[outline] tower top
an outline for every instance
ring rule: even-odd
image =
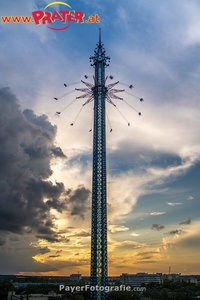
[[[90,56],[90,62],[94,62],[90,65],[96,67],[94,66],[98,64],[96,63],[102,63],[102,61],[104,65],[106,68],[109,64],[107,63],[111,60],[110,59],[109,57],[105,55],[106,52],[104,48],[104,45],[101,40],[101,28],[99,28],[99,40],[97,44],[96,43],[96,48],[94,52],[94,55],[92,56]]]
[[[101,28],[99,28],[99,46],[101,43]]]

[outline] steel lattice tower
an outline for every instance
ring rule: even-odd
[[[111,98],[122,100],[124,100],[114,94],[125,90],[113,89],[113,86],[119,83],[119,81],[111,84],[106,85],[106,81],[108,77],[105,76],[105,69],[109,64],[110,58],[106,55],[104,47],[101,41],[101,30],[99,30],[99,39],[93,56],[90,57],[91,66],[93,66],[95,71],[93,76],[94,84],[89,83],[82,81],[88,88],[80,88],[75,90],[85,92],[82,96],[76,97],[76,99],[84,98],[88,98],[83,106],[94,100],[94,117],[93,140],[93,166],[92,189],[92,203],[91,254],[91,263],[90,288],[95,290],[91,292],[91,300],[103,300],[107,298],[105,291],[101,291],[100,288],[107,286],[107,270],[108,266],[107,259],[107,192],[106,169],[106,101],[116,107],[116,105],[112,102]]]
[[[84,92],[84,94],[77,97],[61,111],[55,113],[59,115],[77,99],[84,98],[89,98],[82,106],[75,119],[76,120],[84,106],[94,100],[94,115],[93,138],[93,164],[92,187],[92,197],[91,240],[91,265],[90,282],[91,296],[90,300],[105,300],[107,295],[104,288],[107,286],[107,272],[108,268],[107,257],[107,196],[106,165],[106,101],[115,107],[130,126],[130,124],[122,114],[112,100],[113,99],[122,100],[130,107],[141,115],[141,112],[138,111],[123,99],[114,93],[124,92],[124,89],[114,89],[113,87],[119,83],[119,81],[106,85],[106,83],[108,76],[105,76],[105,70],[108,65],[109,67],[110,58],[106,54],[104,47],[101,41],[101,31],[99,28],[99,40],[94,51],[94,55],[90,57],[91,66],[93,66],[95,71],[93,76],[94,84],[89,83],[82,80],[80,81],[86,85],[86,88],[75,88],[76,91]],[[130,95],[143,101],[143,99],[128,93]],[[109,79],[113,79],[114,77],[110,75]],[[127,86],[132,89],[134,85]],[[63,85],[67,88],[67,83]],[[54,100],[59,100],[55,96]],[[83,76],[87,79],[87,75]],[[74,122],[69,125],[74,125]],[[59,98],[64,97],[66,94]]]
[[[90,57],[90,61],[93,61],[93,65],[95,69],[95,84],[93,88],[94,102],[94,120],[93,143],[93,168],[92,191],[92,219],[91,242],[91,273],[90,282],[91,286],[107,286],[107,209],[106,174],[106,140],[105,107],[105,102],[107,90],[105,86],[105,69],[108,65],[109,57],[105,56],[105,51],[101,39],[101,33],[99,33],[99,41],[96,49],[94,53],[94,56]],[[91,299],[105,299],[105,292],[97,291],[91,292]]]

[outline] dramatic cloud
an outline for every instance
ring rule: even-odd
[[[4,245],[6,241],[4,237],[2,236],[0,236],[0,246],[3,246]]]
[[[110,84],[109,75],[113,73],[114,81],[119,81],[118,87],[126,90],[120,95],[130,106],[123,101],[114,101],[120,111],[107,104],[107,164],[108,224],[121,224],[125,227],[111,227],[108,235],[109,253],[114,267],[109,271],[112,275],[122,272],[166,272],[166,265],[174,265],[174,272],[183,273],[183,268],[189,270],[193,274],[199,272],[199,223],[195,226],[200,206],[198,199],[198,177],[200,165],[200,104],[199,100],[200,86],[199,26],[200,2],[186,0],[152,2],[127,0],[125,7],[115,1],[94,0],[92,6],[99,15],[102,26],[102,38],[106,48],[106,53],[112,57],[110,67],[106,69],[107,83]],[[86,99],[75,101],[72,106],[67,106],[79,95],[74,90],[85,74],[89,75],[87,82],[93,82],[94,69],[90,67],[88,57],[92,53],[98,38],[98,26],[85,24],[74,26],[70,31],[54,32],[45,27],[32,24],[6,24],[0,23],[1,42],[0,61],[2,75],[0,80],[2,86],[11,86],[21,103],[22,110],[16,100],[4,92],[5,102],[1,98],[0,139],[0,242],[1,272],[50,272],[46,275],[67,275],[75,271],[87,275],[89,268],[91,218],[89,209],[90,203],[92,152],[92,133],[88,131],[92,125],[93,103],[84,106],[83,113],[79,114],[80,109]],[[1,0],[1,15],[30,15],[33,10],[40,9],[49,0],[26,2],[19,0],[15,4],[10,0]],[[91,1],[81,0],[81,10],[87,15],[91,15]],[[151,252],[156,251],[160,249],[161,259],[157,253],[151,260]],[[161,239],[163,231],[168,232],[162,246]],[[141,118],[131,106],[143,113]],[[55,116],[56,111],[62,111],[60,118]],[[69,126],[77,117],[76,126]],[[179,234],[178,228],[184,229],[184,234]],[[143,97],[145,101],[141,103],[137,97]],[[60,101],[54,101],[52,97],[58,97]],[[188,215],[193,223],[189,225]],[[165,224],[165,230],[158,229]],[[140,256],[134,255],[138,252],[144,254]],[[68,85],[66,89],[63,85],[64,81]],[[134,85],[133,89],[128,88],[130,84]],[[88,36],[87,26],[91,31]],[[152,224],[157,226],[150,230]],[[63,257],[47,257],[59,255]],[[71,88],[73,82],[77,83]],[[109,132],[111,126],[113,131]]]
[[[85,218],[85,214],[89,208],[89,204],[88,202],[90,195],[90,191],[83,186],[79,186],[76,190],[70,193],[70,197],[68,197],[67,202],[69,208],[72,216],[78,216],[83,219]]]
[[[165,228],[165,226],[163,225],[156,224],[152,224],[152,225],[151,229],[159,231]]]
[[[0,109],[1,113],[0,126],[0,184],[1,194],[0,205],[0,230],[4,232],[23,233],[27,232],[35,234],[37,238],[47,240],[51,242],[59,241],[59,236],[56,232],[55,217],[51,212],[52,209],[61,212],[66,209],[70,215],[79,215],[82,219],[86,210],[86,203],[90,192],[82,186],[74,190],[70,189],[65,191],[64,184],[59,182],[53,183],[47,180],[52,174],[51,161],[56,158],[62,159],[66,157],[60,147],[56,147],[55,142],[57,128],[49,122],[46,115],[36,116],[33,110],[26,109],[22,114],[18,101],[8,88],[0,88]],[[0,238],[0,244],[4,244],[4,238]]]
[[[191,219],[189,217],[188,219],[179,223],[179,225],[190,225],[191,223]]]

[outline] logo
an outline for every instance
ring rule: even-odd
[[[1,16],[2,23],[34,23],[38,26],[39,25],[46,25],[50,29],[59,31],[68,29],[72,23],[77,23],[81,24],[86,23],[92,24],[96,23],[100,23],[99,16],[98,14],[88,16],[87,19],[83,12],[74,10],[72,8],[68,3],[60,1],[55,1],[46,5],[43,10],[37,10],[32,12],[32,16]],[[63,9],[57,9],[61,7]]]

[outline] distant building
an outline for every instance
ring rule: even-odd
[[[145,273],[141,273],[133,274],[123,273],[120,277],[120,282],[125,285],[140,286],[143,284],[148,284],[152,282],[158,283],[162,283],[162,275],[161,273],[151,274]]]
[[[163,280],[169,280],[176,281],[180,280],[181,273],[177,274],[163,274],[162,276]]]
[[[181,275],[181,273],[177,274],[163,274],[162,276],[163,280],[181,281],[188,282],[186,283],[191,283],[198,284],[198,276],[200,275]]]
[[[108,282],[113,282],[120,281],[120,276],[112,276],[108,277]]]
[[[71,274],[70,276],[70,280],[73,281],[80,281],[82,279],[82,275],[78,273],[79,274]]]
[[[197,278],[195,278],[195,277],[191,275],[192,276],[188,275],[182,275],[181,277],[180,275],[180,280],[188,283],[192,283],[197,284],[198,282]]]

